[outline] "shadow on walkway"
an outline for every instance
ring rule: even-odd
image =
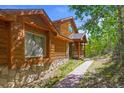
[[[79,83],[82,78],[82,76],[78,75],[77,75],[72,74],[68,76],[63,80],[58,83],[58,84],[53,87],[54,88],[76,88],[77,87]]]

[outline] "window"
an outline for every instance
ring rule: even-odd
[[[72,25],[69,25],[68,30],[69,32],[73,32],[73,30],[71,26]]]
[[[26,32],[25,41],[25,56],[28,57],[36,57],[45,56],[46,55],[46,51],[45,53],[46,50],[45,48],[46,46],[46,37],[44,35],[40,35],[34,34],[30,32]]]

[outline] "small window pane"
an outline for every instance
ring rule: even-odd
[[[69,32],[72,32],[73,30],[70,24],[68,28]]]

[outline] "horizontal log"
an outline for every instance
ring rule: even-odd
[[[0,59],[0,65],[3,64],[7,64],[9,62],[7,61],[1,61]]]
[[[6,48],[2,49],[0,47],[0,55],[3,55],[8,53],[8,50],[4,49]]]
[[[3,44],[8,45],[8,38],[2,38],[0,35],[0,44]]]
[[[3,58],[2,60],[0,57],[0,63],[8,63],[8,60]]]
[[[4,55],[0,55],[0,59],[7,59],[8,57],[5,53]]]
[[[62,55],[63,54],[56,54],[56,58],[58,56],[66,56],[66,54]]]

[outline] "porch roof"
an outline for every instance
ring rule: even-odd
[[[73,39],[82,39],[84,35],[85,34],[79,33],[74,33],[68,36],[70,37],[68,38]]]
[[[69,34],[69,38],[73,40],[75,41],[73,42],[79,42],[86,43],[87,42],[85,33],[74,33],[70,35]]]

